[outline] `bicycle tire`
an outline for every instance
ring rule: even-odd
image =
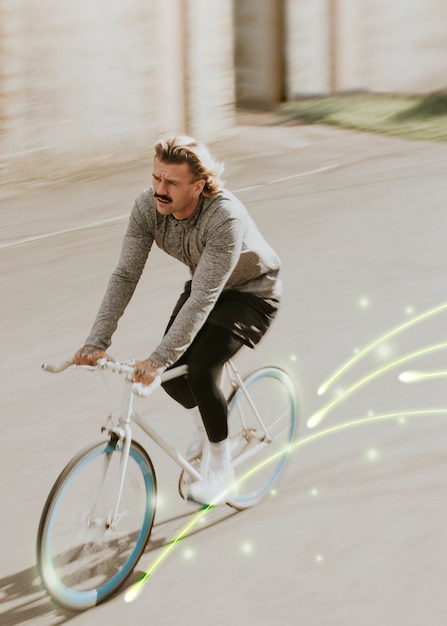
[[[107,517],[114,506],[118,480],[117,475],[122,446],[111,442],[103,442],[87,447],[74,457],[62,471],[51,490],[43,509],[37,533],[37,561],[39,574],[47,591],[58,604],[71,610],[82,611],[101,603],[117,591],[131,573],[144,550],[151,532],[155,515],[157,484],[153,465],[143,446],[132,440],[130,448],[126,475],[117,524],[113,529],[108,524]],[[97,502],[92,516],[92,502]]]
[[[259,368],[245,379],[244,383],[271,437],[271,441],[243,462],[237,465],[237,457],[247,451],[250,445],[248,437],[258,429],[254,414],[240,386],[234,389],[228,401],[228,417],[229,433],[233,448],[236,447],[233,457],[236,479],[238,483],[237,495],[231,497],[227,502],[231,507],[241,510],[255,505],[270,492],[284,470],[297,430],[297,402],[294,386],[290,376],[283,370],[274,366]],[[241,411],[245,421],[246,430],[242,429],[239,413]]]

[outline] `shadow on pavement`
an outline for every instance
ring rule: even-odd
[[[6,577],[0,580],[0,623],[4,626],[17,626],[30,622],[47,626],[52,626],[67,623],[79,613],[66,610],[60,607],[49,597],[44,589],[37,571],[37,566],[36,565]],[[173,540],[187,521],[195,515],[196,511],[193,511],[161,521],[153,526],[152,535],[146,548],[144,554],[149,554],[165,547]],[[205,522],[199,526],[194,527],[185,538],[203,531],[234,516],[238,511],[225,507],[219,507],[205,515]],[[136,568],[129,578],[115,595],[119,595],[144,575],[144,571]]]

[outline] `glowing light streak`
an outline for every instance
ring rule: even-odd
[[[284,449],[277,452],[249,470],[246,474],[239,479],[238,484],[242,483],[251,476],[262,469],[267,465],[275,461],[287,451],[292,451],[330,435],[345,431],[358,426],[382,420],[388,420],[405,417],[412,417],[424,415],[434,415],[447,414],[447,406],[446,408],[408,411],[382,414],[371,417],[367,417],[359,418],[338,424],[321,431],[311,434],[291,444],[287,444]],[[214,506],[210,505],[203,508],[182,528],[177,536],[167,545],[159,556],[145,573],[140,580],[133,584],[128,590],[124,596],[124,601],[128,603],[134,601],[142,590],[144,583],[148,581],[158,567],[162,564],[177,545],[203,518]],[[218,499],[220,499],[223,494],[221,494]]]
[[[343,396],[336,398],[321,409],[316,412],[308,419],[307,424],[308,428],[315,428],[329,412],[333,408],[366,384],[380,375],[400,365],[400,364],[431,352],[447,348],[447,343],[442,343],[414,352],[398,359],[374,371],[347,389]]]
[[[129,588],[124,597],[125,602],[131,602],[135,600],[141,590],[143,584],[151,577],[153,573],[164,561],[177,545],[187,534],[190,530],[200,522],[200,520],[206,513],[209,509],[214,508],[210,505],[206,507],[203,507],[192,519],[189,523],[185,525],[177,536],[173,541],[169,542],[158,558],[154,562],[151,566],[137,582]]]
[[[421,314],[394,328],[382,335],[359,351],[352,357],[348,360],[331,376],[318,388],[318,395],[323,395],[336,379],[337,379],[349,368],[356,362],[373,349],[387,339],[400,333],[412,326],[430,317],[447,309],[447,303],[444,303]]]
[[[425,379],[438,378],[447,376],[447,370],[442,370],[440,371],[425,372],[417,371],[406,371],[401,373],[398,378],[402,382],[406,383],[410,383],[419,382]]]

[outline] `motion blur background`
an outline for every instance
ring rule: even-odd
[[[445,378],[404,386],[398,378],[400,359],[445,341],[447,194],[447,0],[0,0],[0,361],[2,446],[0,457],[0,622],[2,626],[93,626],[133,624],[200,626],[297,626],[443,626],[447,625],[445,535],[447,512],[446,454],[447,446]],[[107,411],[119,405],[120,386],[75,369],[55,378],[41,371],[42,360],[57,363],[72,355],[85,339],[117,259],[132,203],[150,179],[153,144],[161,135],[185,131],[209,143],[226,165],[227,186],[238,194],[283,261],[284,298],[277,320],[257,350],[244,350],[236,362],[244,374],[266,363],[286,367],[296,383],[300,409],[299,442],[276,493],[254,509],[235,515],[225,506],[182,541],[136,603],[125,604],[122,593],[91,612],[75,615],[59,610],[46,595],[36,571],[35,541],[41,510],[57,475],[75,453],[98,437]],[[188,270],[155,248],[114,340],[112,354],[117,358],[146,357],[159,340]],[[134,575],[147,571],[193,514],[177,494],[178,468],[149,442],[159,486],[154,533]],[[169,441],[183,448],[193,432],[187,414],[164,393],[153,397],[151,421]],[[380,338],[382,342],[344,374],[324,397],[316,395],[319,386],[357,351]],[[445,350],[429,350],[419,358],[403,362],[404,368],[446,371]],[[306,420],[333,401],[337,400],[311,444]],[[324,430],[353,420],[358,427],[323,437]],[[428,311],[440,311],[416,326],[406,324]],[[372,421],[369,417],[395,413],[402,419]],[[358,381],[376,371],[384,373],[364,386]],[[327,126],[336,113],[343,129]]]
[[[153,142],[161,135],[183,131],[209,142],[234,125],[237,106],[271,109],[283,102],[306,96],[362,91],[402,94],[429,93],[447,88],[447,3],[443,0],[224,0],[83,0],[72,2],[56,0],[0,0],[0,128],[1,148],[0,169],[3,183],[59,175],[102,164],[128,162],[147,156]]]

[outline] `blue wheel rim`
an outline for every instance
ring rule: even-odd
[[[138,557],[143,548],[143,543],[146,538],[152,517],[151,512],[151,504],[153,500],[154,487],[152,474],[149,470],[145,461],[137,449],[130,447],[129,456],[133,458],[142,471],[146,493],[146,502],[143,523],[133,550],[121,568],[113,577],[98,587],[90,590],[76,591],[66,586],[59,578],[51,563],[50,542],[46,541],[43,556],[45,567],[45,575],[46,581],[54,594],[66,604],[74,607],[78,606],[85,608],[94,606],[117,589],[133,568]],[[81,469],[94,459],[102,454],[121,451],[109,445],[93,450],[88,454],[74,467],[57,496],[47,523],[46,536],[51,537],[54,520],[64,493]]]
[[[293,385],[288,375],[282,370],[273,367],[264,369],[253,374],[244,382],[249,390],[251,384],[263,378],[273,378],[282,383],[287,391],[287,394],[290,401],[290,412],[291,424],[287,439],[287,443],[291,444],[295,437],[297,426],[297,402]],[[264,485],[248,494],[237,496],[231,500],[236,504],[245,505],[250,504],[251,500],[256,500],[269,491],[276,482],[283,471],[289,455],[289,451],[285,450],[280,456],[280,460],[278,461],[274,472]],[[238,388],[229,406],[229,415],[239,397],[243,392]],[[276,459],[272,459],[273,464]]]

